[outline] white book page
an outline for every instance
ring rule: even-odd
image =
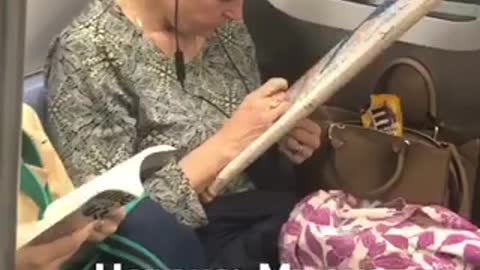
[[[129,159],[119,164],[110,170],[98,177],[90,181],[49,205],[42,220],[36,222],[31,224],[22,224],[18,226],[17,237],[17,250],[35,239],[34,243],[45,243],[63,236],[112,211],[131,202],[137,198],[143,196],[144,190],[141,175],[147,172],[153,173],[163,167],[173,156],[175,149],[169,146],[163,145],[148,148]]]

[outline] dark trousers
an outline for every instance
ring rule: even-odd
[[[249,176],[257,186],[258,190],[220,197],[204,207],[210,222],[207,226],[198,230],[198,234],[206,249],[208,263],[210,269],[225,269],[258,270],[261,263],[268,263],[274,269],[279,269],[278,238],[281,227],[287,220],[291,211],[298,200],[296,192],[296,180],[290,164],[272,150],[254,164],[249,170]]]
[[[141,246],[163,262],[169,269],[206,269],[206,262],[204,249],[193,229],[178,222],[173,215],[169,214],[156,203],[149,199],[145,199],[131,212],[120,226],[116,234],[129,240]],[[121,259],[117,256],[102,252],[97,262],[105,264],[105,269],[113,269],[113,263],[121,263],[124,269],[138,269],[138,265],[130,263],[131,261]],[[131,250],[117,241],[113,241],[113,239],[107,239],[106,243],[127,253],[143,257],[147,262],[151,259],[143,254],[139,254],[138,250]]]
[[[290,193],[285,192],[251,191],[220,198],[205,207],[210,223],[205,227],[197,231],[207,251],[207,259],[211,269],[237,269],[248,270],[253,269],[258,270],[260,263],[268,263],[274,269],[278,269],[279,265],[278,250],[278,236],[282,225],[286,221],[295,202],[295,197]]]

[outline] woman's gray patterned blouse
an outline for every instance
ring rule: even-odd
[[[184,91],[176,79],[174,63],[144,38],[142,34],[121,12],[112,0],[94,0],[90,7],[55,39],[50,52],[46,68],[49,92],[50,124],[53,130],[53,140],[75,184],[79,185],[90,176],[99,174],[147,147],[162,144],[172,145],[179,150],[177,158],[146,182],[146,186],[152,197],[182,222],[191,226],[199,226],[206,223],[206,216],[196,193],[177,164],[180,158],[198,146],[219,129],[226,118],[225,113],[230,115],[245,97],[247,91],[242,81],[242,76],[249,89],[255,89],[259,83],[259,75],[254,56],[254,47],[245,26],[239,23],[230,23],[222,27],[207,42],[199,56],[186,65],[187,77]],[[254,187],[243,175],[229,188],[229,192],[240,192]],[[200,96],[217,105],[224,113],[203,100]],[[239,72],[234,67],[228,56],[232,58]]]

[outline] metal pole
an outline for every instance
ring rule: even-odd
[[[0,270],[11,270],[15,269],[15,247],[17,212],[17,199],[19,168],[19,161],[21,130],[21,106],[23,90],[23,72],[25,29],[26,5],[25,0],[0,0],[0,221]]]

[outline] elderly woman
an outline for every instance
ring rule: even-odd
[[[282,174],[288,164],[281,159],[285,156],[295,163],[302,163],[319,146],[320,128],[308,119],[299,122],[297,128],[247,172],[230,185],[225,193],[208,204],[203,204],[200,199],[220,171],[247,146],[276,121],[288,109],[287,82],[282,79],[272,79],[260,86],[253,45],[245,26],[241,23],[243,0],[94,0],[87,10],[79,17],[54,41],[47,64],[47,77],[50,94],[50,119],[56,146],[76,184],[90,176],[98,174],[147,147],[160,144],[172,145],[178,149],[178,157],[144,183],[153,199],[182,222],[195,228],[203,227],[199,233],[205,241],[211,262],[223,267],[246,266],[245,260],[254,263],[275,260],[276,239],[280,226],[286,219],[295,201],[293,193],[294,180]]]

